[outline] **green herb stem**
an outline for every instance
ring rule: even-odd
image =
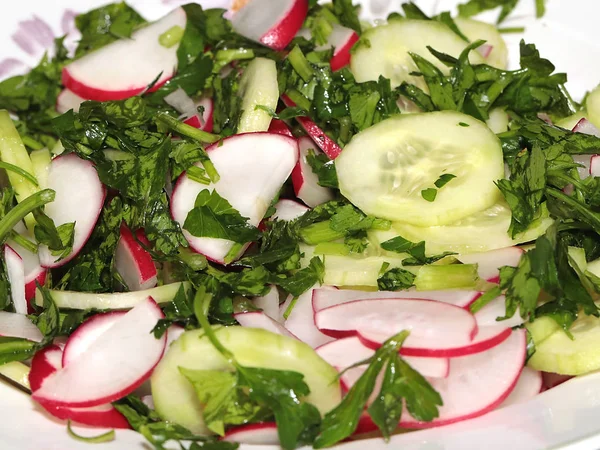
[[[468,264],[455,264],[451,265],[430,265],[422,266],[419,270],[414,281],[417,291],[453,289],[469,289],[474,287],[478,279],[477,266]]]
[[[24,145],[32,149],[33,150],[40,150],[44,148],[44,145],[28,136],[22,136],[21,139]]]
[[[311,104],[310,100],[305,97],[302,93],[295,89],[291,89],[287,91],[286,90],[286,94],[292,102],[303,110],[308,112],[311,108]]]
[[[90,444],[98,444],[110,442],[115,440],[116,434],[114,430],[111,430],[105,433],[96,436],[90,437],[85,437],[78,434],[73,431],[71,425],[70,419],[67,423],[67,432],[70,437],[78,441]]]
[[[11,230],[10,235],[10,239],[14,241],[20,246],[32,253],[37,253],[38,249],[37,245],[33,242],[25,238],[25,237],[13,230]]]
[[[215,65],[212,72],[218,72],[224,67],[228,65],[234,61],[245,60],[249,60],[254,58],[256,53],[251,49],[242,48],[233,49],[219,50],[215,55]]]
[[[525,31],[525,27],[505,27],[503,28],[498,28],[498,31],[501,33],[507,34],[514,33],[524,33]]]
[[[200,142],[209,143],[216,143],[220,138],[220,136],[200,130],[184,123],[164,112],[159,112],[156,117],[161,122],[174,132],[181,135],[195,140]]]
[[[48,203],[54,201],[55,197],[55,192],[50,189],[45,189],[34,194],[28,197],[13,208],[0,221],[0,242],[3,242],[7,238],[11,231],[17,223],[25,218],[29,214]]]
[[[290,63],[294,69],[300,76],[305,82],[309,82],[314,76],[314,71],[310,64],[301,50],[299,46],[296,45],[288,55],[288,59]]]
[[[326,242],[330,242],[335,240],[344,238],[344,233],[332,229],[330,225],[330,220],[327,221],[319,222],[308,226],[300,230],[300,235],[304,242],[310,245],[315,245]]]
[[[8,171],[11,171],[21,176],[26,179],[37,187],[39,186],[38,182],[35,176],[15,165],[6,162],[0,161],[0,169],[4,169]]]
[[[350,255],[350,249],[344,243],[330,242],[323,242],[316,245],[314,253],[316,255],[344,256]]]
[[[235,359],[232,353],[221,344],[207,318],[207,305],[210,305],[210,301],[212,297],[212,294],[207,292],[205,286],[201,286],[198,290],[194,299],[194,311],[197,319],[208,338],[216,349],[227,359],[230,364],[235,365]]]
[[[159,37],[159,41],[160,45],[166,48],[170,48],[178,44],[181,40],[184,34],[184,29],[177,25],[175,25],[163,33]]]

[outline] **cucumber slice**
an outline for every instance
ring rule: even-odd
[[[396,254],[395,257],[378,256],[364,257],[342,256],[324,256],[324,263],[325,268],[324,281],[324,285],[343,287],[377,287],[381,269],[384,263],[389,263],[388,269],[399,268],[403,268],[412,272],[417,272],[419,267],[413,266],[404,268],[401,261],[409,255],[404,255]]]
[[[31,160],[27,151],[17,131],[11,118],[6,110],[0,110],[0,159],[6,163],[12,164],[33,175],[33,169]],[[17,201],[20,202],[40,190],[35,185],[25,178],[14,172],[8,171],[7,175],[11,185],[14,189]],[[31,230],[35,222],[33,215],[29,214],[25,219],[26,224]]]
[[[46,148],[42,149],[31,152],[30,157],[32,165],[33,173],[37,180],[40,189],[44,189],[48,187],[48,177],[50,168],[51,160],[51,156],[50,151]]]
[[[561,330],[556,331],[539,344],[536,343],[536,351],[528,362],[529,366],[537,370],[565,375],[580,375],[600,369],[600,319],[592,316],[580,316],[571,327],[572,339]]]
[[[508,64],[508,49],[502,36],[494,25],[476,20],[457,16],[454,20],[461,32],[472,42],[482,39],[486,41],[486,46],[491,46],[489,53],[484,59],[487,64],[500,69],[506,69]]]
[[[419,71],[411,57],[409,52],[418,54],[437,66],[445,74],[449,74],[449,68],[442,63],[429,52],[426,46],[430,46],[437,50],[457,58],[468,44],[444,24],[434,21],[412,20],[399,20],[385,25],[372,28],[364,33],[351,58],[351,70],[357,82],[364,82],[374,80],[378,80],[380,75],[390,79],[393,87],[399,86],[403,81],[426,89],[426,85],[422,77],[416,77],[409,74]],[[469,58],[472,63],[484,63],[483,57],[476,52],[472,52]]]
[[[437,254],[449,251],[462,254],[488,251],[512,246],[532,241],[544,233],[554,221],[550,218],[546,208],[542,208],[542,217],[532,223],[529,229],[512,239],[507,231],[511,221],[511,210],[505,202],[500,202],[487,209],[445,226],[419,227],[395,221],[391,228],[399,235],[413,242],[425,241],[427,254]],[[382,242],[389,234],[378,236],[378,232],[373,232]]]
[[[587,97],[586,102],[586,106],[588,118],[596,127],[600,128],[600,86],[597,86]]]
[[[0,380],[4,378],[25,390],[30,390],[29,378],[30,368],[24,364],[20,362],[10,362],[0,366]]]
[[[508,131],[509,123],[509,117],[504,108],[493,108],[489,113],[489,117],[485,124],[496,134],[499,134]]]
[[[277,73],[276,65],[274,61],[266,58],[256,58],[250,62],[245,70],[240,83],[239,95],[242,97],[242,114],[239,121],[237,133],[260,132],[268,131],[272,117],[266,110],[256,107],[259,106],[275,111],[277,106],[279,95]]]
[[[575,127],[580,120],[586,118],[586,111],[582,110],[572,115],[564,118],[563,118],[555,122],[555,125],[559,127],[564,129],[571,130]]]
[[[446,111],[421,114],[401,115],[383,121],[355,135],[335,162],[341,192],[353,203],[367,213],[375,216],[420,226],[432,226],[449,224],[490,207],[500,200],[501,194],[493,182],[504,177],[504,163],[500,142],[487,126],[474,118],[461,113]],[[456,177],[438,190],[435,201],[428,201],[423,198],[422,191],[434,187],[437,180],[444,174],[451,174]]]
[[[536,318],[533,322],[529,322],[525,325],[531,336],[536,346],[540,345],[549,337],[554,333],[560,330],[560,328],[556,321],[546,316]]]
[[[295,371],[303,374],[312,394],[305,399],[316,406],[323,415],[338,404],[342,398],[336,370],[322,359],[305,343],[260,329],[236,327],[220,327],[215,329],[218,338],[223,345],[232,352],[239,363],[246,366]],[[151,382],[152,394],[156,409],[163,419],[183,426],[197,434],[210,434],[203,421],[202,408],[191,384],[179,371],[179,367],[195,370],[231,370],[232,368],[204,335],[203,330],[193,330],[185,333],[172,344],[152,375]]]

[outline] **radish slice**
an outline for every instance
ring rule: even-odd
[[[325,48],[334,48],[334,52],[330,64],[332,70],[337,71],[349,65],[351,57],[350,51],[354,45],[359,39],[359,37],[354,30],[335,24],[326,44]]]
[[[595,177],[599,177],[600,175],[600,155],[593,155],[591,159],[590,168],[590,172],[591,176]]]
[[[344,369],[372,357],[376,351],[363,345],[357,337],[349,337],[347,338],[339,339],[323,345],[315,349],[316,353],[327,362],[331,365],[340,369]],[[449,358],[444,358],[403,357],[412,367],[422,375],[426,377],[443,378],[447,377],[449,373]]]
[[[297,161],[297,144],[295,140],[282,135],[266,133],[249,133],[230,137],[208,148],[207,151],[213,164],[220,175],[220,180],[211,186],[243,216],[248,218],[251,225],[258,226],[271,203],[291,173]],[[189,212],[193,209],[198,194],[207,187],[188,178],[184,173],[178,180],[173,193],[171,205],[171,216],[183,227]],[[230,240],[194,237],[186,229],[182,230],[192,249],[221,264],[235,243]]]
[[[278,321],[280,320],[279,307],[279,293],[276,286],[271,286],[269,292],[265,296],[259,297],[254,298],[253,302],[256,307],[262,309],[265,314],[272,319]]]
[[[329,189],[318,185],[319,178],[313,171],[308,161],[308,157],[310,150],[316,155],[321,153],[312,139],[308,137],[303,137],[298,140],[299,148],[299,160],[292,173],[292,181],[295,193],[297,197],[310,207],[315,207],[334,198],[333,192]]]
[[[283,199],[278,202],[275,206],[276,213],[271,217],[273,220],[291,221],[300,217],[310,209],[294,200]]]
[[[174,342],[185,332],[185,328],[179,325],[172,325],[168,328],[167,333],[167,339],[166,348],[168,349],[170,345]]]
[[[78,113],[81,104],[87,100],[68,89],[64,89],[57,97],[56,109],[58,113],[63,114],[71,110]]]
[[[120,236],[115,255],[115,267],[117,271],[121,276],[130,291],[137,291],[153,288],[157,283],[157,271],[151,255],[140,243],[148,240],[140,229],[136,234],[140,237],[136,238],[125,223],[122,223],[120,229]]]
[[[269,128],[268,132],[272,133],[281,134],[290,137],[294,137],[293,134],[288,126],[284,121],[277,119],[272,119]]]
[[[457,258],[464,264],[477,264],[479,277],[490,282],[499,282],[499,269],[504,266],[508,266],[517,267],[524,252],[520,247],[508,247],[501,249],[485,252],[461,255]]]
[[[98,427],[129,429],[130,425],[123,415],[119,412],[109,403],[89,408],[79,408],[49,407],[45,408],[51,415],[62,420],[72,420],[82,424]],[[51,345],[36,353],[32,361],[31,368],[29,375],[29,381],[32,392],[35,392],[40,389],[48,378],[62,368],[61,362],[63,354],[62,350],[55,345]]]
[[[235,319],[244,327],[253,328],[258,328],[266,330],[276,334],[278,334],[296,339],[298,338],[286,329],[286,328],[263,312],[256,311],[254,312],[250,312],[234,314]]]
[[[494,48],[492,45],[484,44],[477,48],[477,50],[482,57],[486,59],[489,57]]]
[[[582,180],[590,176],[591,172],[591,160],[597,155],[592,155],[586,154],[588,155],[572,155],[574,162],[581,165],[577,169],[579,175]],[[573,186],[570,183],[565,189],[570,188],[572,193]]]
[[[48,179],[49,188],[56,192],[55,200],[45,206],[45,212],[54,222],[57,227],[66,223],[75,222],[73,249],[69,255],[61,260],[50,252],[47,246],[39,245],[39,257],[42,266],[48,268],[60,267],[68,262],[76,256],[86,243],[93,230],[103,206],[106,192],[92,163],[84,160],[73,154],[57,157],[52,161]]]
[[[477,332],[477,324],[474,317],[466,310],[455,306],[433,301],[416,299],[372,299],[354,301],[331,307],[316,312],[314,316],[315,324],[319,330],[330,336],[341,337],[357,334],[361,336],[377,336],[381,344],[388,338],[404,330],[410,330],[410,334],[402,346],[404,350],[426,351],[433,349],[468,346]]]
[[[323,152],[332,160],[336,158],[341,154],[342,150],[320,127],[307,117],[296,117],[295,119]],[[286,95],[284,95],[280,98],[287,107],[294,107],[297,105]]]
[[[112,312],[103,314],[97,314],[89,318],[78,327],[70,336],[67,341],[63,351],[62,362],[61,366],[65,367],[69,365],[87,351],[94,342],[120,319],[127,313],[124,312]]]
[[[295,302],[289,315],[284,323],[285,328],[296,336],[300,340],[315,348],[320,346],[333,340],[333,338],[322,333],[317,327],[313,319],[313,314],[311,301],[312,297],[312,289],[299,296]],[[293,301],[292,295],[280,306],[280,313],[283,321],[284,316]]]
[[[574,132],[586,134],[595,136],[600,138],[600,130],[588,120],[586,118],[582,118],[575,126],[572,130]]]
[[[280,445],[278,433],[277,424],[268,422],[270,423],[264,423],[252,424],[231,428],[233,429],[228,430],[222,440],[225,441],[249,445]]]
[[[26,315],[3,311],[0,311],[0,336],[21,338],[36,342],[40,342],[43,340],[43,336],[41,332]]]
[[[515,387],[508,397],[504,401],[499,407],[503,407],[527,401],[539,394],[542,389],[542,373],[528,367],[524,367]]]
[[[450,360],[450,372],[447,379],[429,379],[430,383],[443,399],[444,405],[439,408],[439,417],[431,422],[420,422],[415,420],[405,411],[399,426],[406,428],[427,428],[445,425],[480,416],[498,407],[509,395],[513,390],[522,371],[526,355],[527,340],[524,329],[513,332],[503,343],[484,353]]]
[[[490,326],[502,326],[508,328],[510,328],[522,325],[525,321],[517,311],[512,317],[506,320],[498,321],[497,318],[506,316],[505,296],[500,296],[490,302],[475,314],[476,319],[479,327]]]
[[[25,289],[25,270],[23,261],[19,254],[8,245],[4,245],[4,260],[6,264],[8,278],[10,285],[11,296],[14,308],[16,313],[26,315],[28,310]]]
[[[183,121],[186,124],[207,132],[212,132],[214,125],[214,101],[208,97],[203,97],[195,103],[195,111],[193,115]],[[199,106],[203,108],[202,115],[198,111]]]
[[[130,39],[120,39],[86,55],[65,66],[62,73],[62,82],[70,90],[83,98],[99,101],[120,100],[140,94],[155,80],[152,90],[156,90],[171,78],[176,71],[178,45],[168,48],[160,44],[159,38],[162,34],[176,26],[185,29],[187,20],[185,12],[182,8],[178,8],[158,21],[148,25],[133,33]],[[118,61],[127,61],[123,64],[114,64]]]
[[[271,0],[250,0],[240,9],[236,12],[232,19],[232,24],[235,31],[247,38],[276,50],[283,50],[293,39],[302,26],[308,11],[308,0],[279,0],[275,3]]]
[[[468,307],[472,303],[481,295],[478,291],[451,290],[439,291],[413,291],[415,290],[393,292],[385,291],[377,292],[345,289],[336,290],[322,289],[314,289],[312,298],[313,306],[313,310],[317,312],[329,307],[338,305],[358,300],[385,299],[415,299],[432,300],[464,308]]]
[[[144,302],[140,304],[123,316],[93,342],[85,353],[71,363],[48,378],[40,389],[33,393],[33,398],[46,407],[91,407],[114,401],[129,394],[142,384],[151,374],[154,368],[161,358],[165,349],[166,335],[157,340],[151,332],[157,322],[165,316],[151,297]]]

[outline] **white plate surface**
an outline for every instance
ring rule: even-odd
[[[553,449],[586,450],[600,448],[600,373],[572,380],[540,395],[530,402],[501,409],[474,420],[444,427],[396,436],[387,444],[378,439],[350,443],[339,446],[345,450],[387,450],[400,448],[404,450],[530,450]],[[522,38],[537,45],[543,56],[551,60],[559,70],[569,73],[569,88],[575,99],[580,99],[600,82],[600,30],[597,25],[600,14],[600,2],[596,0],[547,0],[549,10],[542,20],[534,20],[534,0],[522,0],[518,9],[503,26],[526,26],[525,35],[508,35],[512,67],[518,66],[518,42]],[[0,17],[0,75],[34,64],[44,51],[44,32],[58,35],[71,28],[71,11],[82,12],[107,2],[100,0],[4,0]],[[5,450],[90,450],[90,445],[75,441],[67,436],[65,425],[50,418],[32,403],[27,395],[0,383],[0,449]],[[92,446],[99,450],[138,450],[147,449],[142,438],[132,431],[119,431],[115,442]],[[130,0],[147,19],[155,19],[184,1],[174,0]],[[373,19],[384,16],[400,4],[400,0],[363,0],[365,17]],[[428,14],[446,10],[458,3],[454,0],[416,0],[417,4]],[[210,6],[226,6],[230,0],[203,0],[203,4]],[[37,36],[20,30],[31,28],[31,20],[36,20],[37,29],[43,31]],[[75,428],[80,434],[97,435],[99,430]],[[242,450],[265,450],[271,447],[251,446]],[[496,14],[485,14],[483,18],[493,20]]]

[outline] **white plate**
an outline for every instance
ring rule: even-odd
[[[388,445],[378,439],[350,443],[339,446],[345,450],[386,450],[398,448],[405,450],[533,450],[562,448],[571,450],[600,449],[600,373],[573,380],[540,395],[530,402],[501,409],[474,420],[444,427],[395,436]],[[533,20],[534,0],[521,0],[520,7],[503,26],[526,26],[525,41],[536,43],[543,56],[554,62],[558,70],[568,72],[570,80],[568,86],[574,97],[580,99],[600,82],[600,33],[597,23],[600,12],[600,3],[595,0],[547,0],[548,10],[543,20]],[[2,68],[7,66],[1,62],[6,59],[32,66],[45,50],[43,33],[36,39],[31,32],[20,33],[26,39],[20,43],[28,52],[19,47],[11,37],[23,29],[22,22],[36,20],[38,30],[59,34],[70,28],[68,10],[82,12],[106,2],[99,0],[4,0],[0,17],[0,76]],[[89,450],[91,446],[73,440],[67,436],[65,425],[48,417],[31,402],[28,396],[4,384],[0,384],[0,449],[5,450]],[[142,438],[132,431],[119,431],[115,442],[93,446],[99,450],[138,450],[147,449]],[[149,19],[156,19],[183,0],[131,0],[130,3]],[[371,18],[384,17],[400,0],[363,0],[365,17]],[[454,0],[421,0],[416,2],[428,14],[452,7],[458,2]],[[524,35],[508,35],[512,67],[518,66],[518,41]],[[229,0],[203,0],[204,4],[211,6],[227,4]],[[75,429],[82,434],[97,435],[99,430]],[[264,450],[270,447],[251,446],[243,450]],[[495,14],[485,14],[486,18],[493,21]]]

